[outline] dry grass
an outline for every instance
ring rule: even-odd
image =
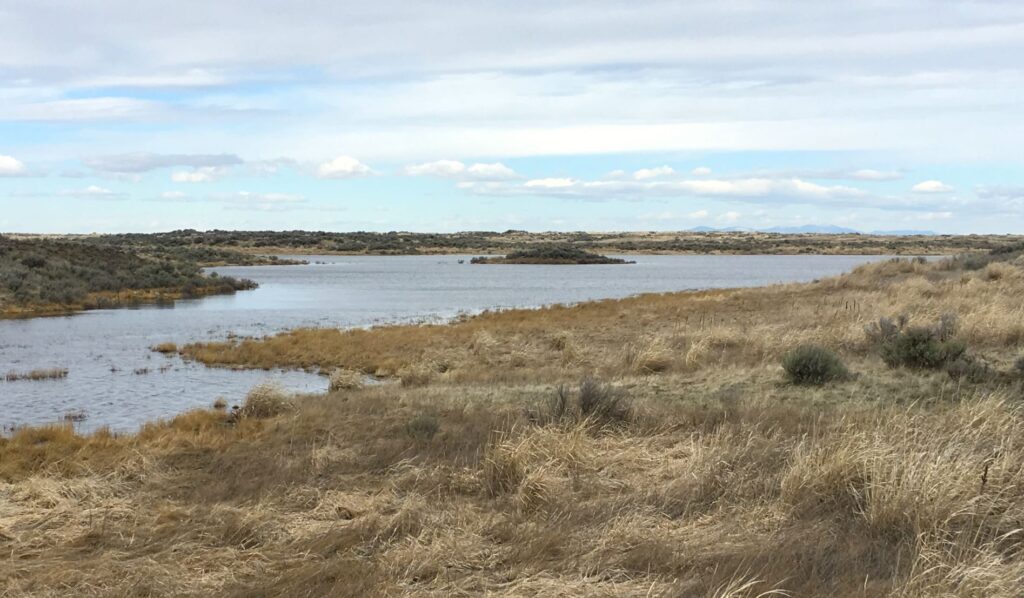
[[[906,263],[879,265],[817,284],[655,297],[482,316],[447,327],[396,327],[350,333],[298,332],[310,349],[285,337],[193,351],[246,359],[312,360],[307,364],[403,374],[402,381],[296,399],[267,388],[254,390],[240,410],[197,411],[147,426],[136,435],[78,435],[69,427],[23,429],[0,441],[0,587],[2,595],[459,596],[488,594],[514,596],[1019,596],[1024,574],[1024,389],[1008,376],[975,385],[932,370],[889,369],[872,350],[862,328],[880,315],[909,314],[914,321],[930,321],[955,310],[968,346],[1008,373],[1021,350],[1021,277]],[[778,362],[785,349],[806,340],[834,347],[857,376],[841,384],[801,386],[785,383]],[[596,426],[594,405],[629,406],[625,415]],[[588,371],[613,384],[591,380],[579,388]]]
[[[50,368],[48,369],[37,369],[26,372],[11,371],[6,374],[4,379],[9,382],[25,380],[36,381],[58,379],[67,378],[69,371],[64,368]]]
[[[363,387],[365,375],[357,371],[343,369],[339,368],[332,372],[329,378],[329,391],[350,390],[355,390]]]

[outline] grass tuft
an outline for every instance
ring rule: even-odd
[[[282,414],[291,410],[293,406],[292,399],[277,385],[273,383],[266,383],[255,387],[247,394],[246,399],[240,411],[241,417],[268,418]]]

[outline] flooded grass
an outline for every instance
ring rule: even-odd
[[[66,378],[69,372],[67,368],[49,368],[45,369],[36,369],[26,372],[10,371],[3,377],[7,382],[21,381],[38,381],[60,379]]]

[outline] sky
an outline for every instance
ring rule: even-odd
[[[680,230],[698,227],[757,228],[831,224],[861,230],[925,230],[943,233],[1024,233],[1024,3],[1015,0],[713,1],[310,1],[0,0],[0,231],[48,233],[143,232],[183,229],[376,231],[551,230]]]

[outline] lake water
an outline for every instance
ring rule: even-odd
[[[320,392],[327,388],[325,377],[303,372],[236,371],[207,367],[152,352],[149,347],[166,341],[179,344],[237,336],[262,336],[298,327],[354,327],[398,321],[439,320],[492,308],[528,307],[634,295],[638,293],[762,285],[781,282],[804,281],[841,273],[882,256],[630,256],[637,264],[572,266],[470,265],[467,256],[303,256],[313,264],[294,266],[227,267],[212,269],[218,273],[257,280],[261,288],[232,295],[177,301],[173,306],[93,311],[67,317],[0,321],[0,374],[44,368],[68,368],[69,376],[60,380],[7,382],[0,379],[0,426],[55,422],[71,411],[87,415],[78,427],[85,431],[105,426],[124,431],[136,429],[141,423],[212,403],[219,396],[238,404],[251,387],[270,379],[293,391]]]

